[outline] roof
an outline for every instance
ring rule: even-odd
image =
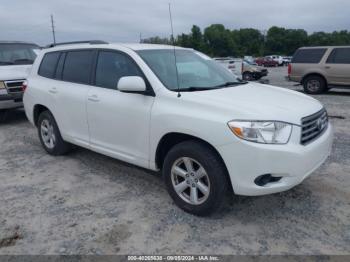
[[[77,42],[78,43],[71,43],[56,45],[57,46],[48,47],[48,50],[52,51],[57,50],[76,49],[89,47],[92,48],[120,48],[122,47],[131,49],[135,51],[141,50],[162,49],[173,49],[174,47],[175,46],[167,45],[151,44],[129,43],[88,43],[90,42],[85,43],[81,43]],[[177,47],[177,46],[174,48],[179,49],[185,49],[187,48]]]
[[[122,43],[118,45],[121,45],[125,47],[129,48],[133,50],[142,50],[159,49],[172,49],[175,47],[171,45],[149,44],[145,44],[135,43]],[[181,47],[175,46],[176,49],[187,49]]]
[[[39,46],[36,44],[31,42],[17,41],[5,41],[1,40],[0,43],[1,44],[23,44],[34,45]]]

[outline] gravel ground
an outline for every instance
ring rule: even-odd
[[[46,154],[40,145],[36,131],[27,121],[22,110],[9,112],[0,125],[0,254],[194,254],[350,254],[350,121],[350,91],[333,90],[327,94],[315,96],[326,106],[335,129],[335,140],[332,154],[326,163],[300,185],[284,193],[258,197],[233,197],[222,212],[208,218],[200,218],[185,213],[176,207],[168,195],[159,175],[80,148],[63,157],[53,157]],[[272,68],[268,77],[271,84],[302,91],[301,87],[297,87],[283,79],[287,68]]]

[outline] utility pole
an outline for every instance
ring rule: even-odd
[[[53,17],[52,13],[51,15],[51,23],[53,38],[53,43],[56,44],[55,29]]]
[[[139,34],[140,42],[141,44],[142,42],[142,33]]]

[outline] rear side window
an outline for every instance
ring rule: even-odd
[[[334,48],[327,60],[327,63],[340,64],[350,64],[350,48]]]
[[[292,63],[319,63],[321,60],[327,49],[325,48],[313,48],[311,49],[301,49],[297,50],[292,59]]]
[[[60,54],[59,52],[54,52],[50,53],[46,53],[43,58],[40,66],[38,74],[41,76],[49,78],[54,78],[55,74],[56,68]]]
[[[62,76],[62,80],[72,82],[84,84],[90,84],[90,79],[92,62],[93,52],[90,50],[83,50],[81,51],[71,51],[66,53],[66,56]]]
[[[142,77],[142,74],[137,66],[133,60],[128,56],[121,53],[108,51],[100,51],[97,62],[96,71],[95,84],[98,86],[111,89],[117,89],[117,85],[120,78],[126,76],[138,76]]]

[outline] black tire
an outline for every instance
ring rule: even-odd
[[[63,140],[60,132],[56,122],[52,114],[48,111],[43,111],[39,116],[37,125],[38,129],[38,135],[41,143],[47,153],[54,156],[63,155],[69,152],[71,148],[71,145]],[[42,125],[43,121],[48,121],[52,126],[52,133],[53,133],[55,137],[55,141],[52,148],[48,147],[44,141],[44,139],[42,133],[43,126]]]
[[[248,81],[252,81],[254,79],[252,73],[248,72],[244,72],[242,76],[243,80]]]
[[[0,109],[0,122],[1,122],[5,120],[7,111],[3,109]]]
[[[304,90],[307,94],[319,94],[323,93],[327,91],[327,84],[325,80],[325,79],[320,76],[314,75],[312,75],[307,77],[303,80],[303,84]]]
[[[253,77],[254,80],[259,80],[263,77],[259,74],[254,74]]]
[[[200,216],[206,216],[220,209],[227,196],[229,185],[228,175],[225,167],[221,159],[213,149],[203,143],[193,140],[180,143],[174,146],[168,153],[165,158],[162,172],[168,192],[178,207],[189,213]],[[204,202],[196,205],[189,203],[182,199],[175,190],[172,178],[172,168],[182,157],[190,158],[198,162],[205,169],[210,185],[207,198]],[[191,193],[192,189],[190,185],[184,192],[188,189]]]

